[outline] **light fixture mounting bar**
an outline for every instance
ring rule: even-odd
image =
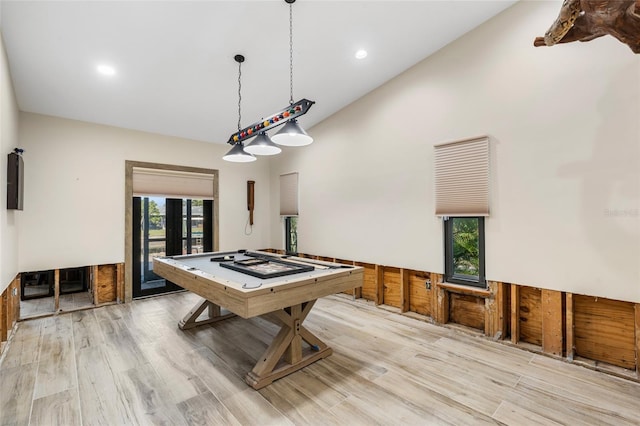
[[[302,99],[290,105],[278,112],[238,131],[232,134],[227,142],[232,145],[245,141],[259,134],[259,132],[269,130],[279,126],[291,120],[299,117],[307,113],[310,108],[315,102],[307,99]]]

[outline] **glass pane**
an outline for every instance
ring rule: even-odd
[[[181,227],[182,255],[190,254],[189,246],[188,241],[188,231],[189,223],[188,225],[189,216],[189,212],[190,204],[187,199],[182,199],[182,219],[181,223],[182,223]]]
[[[297,246],[297,217],[287,217],[288,224],[288,228],[287,243],[286,251],[289,253],[298,253]]]
[[[191,223],[192,253],[199,253],[203,252],[203,227],[204,223],[203,206],[203,200],[192,200],[191,209],[192,207],[191,216]]]
[[[165,287],[165,280],[153,273],[153,258],[160,256],[164,256],[166,253],[165,199],[158,197],[149,197],[142,200],[142,219],[141,246],[142,250],[141,287],[144,290],[152,288]]]
[[[471,276],[478,278],[479,274],[479,224],[477,218],[452,218],[453,224],[453,274]]]

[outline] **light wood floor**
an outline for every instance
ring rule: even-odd
[[[334,348],[334,354],[257,392],[242,381],[276,331],[273,325],[261,319],[246,320],[235,318],[186,332],[177,329],[177,322],[198,299],[191,293],[182,293],[22,322],[0,365],[0,425],[180,425],[189,424],[216,425],[322,425],[533,424],[610,425],[640,424],[640,384],[588,369],[383,310],[342,296],[333,296],[319,301],[304,324]]]

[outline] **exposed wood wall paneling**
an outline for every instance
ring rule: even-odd
[[[434,320],[439,323],[444,324],[449,323],[449,293],[443,286],[442,279],[443,281],[443,276],[439,274],[435,274],[438,279],[435,282],[435,286],[431,287],[435,289],[435,300],[434,304],[435,308],[434,310],[435,314]]]
[[[383,266],[383,288],[382,303],[386,305],[402,309],[401,294],[401,269],[395,267]]]
[[[376,291],[374,300],[376,305],[384,304],[384,266],[375,264],[375,273]]]
[[[488,281],[488,285],[491,296],[485,299],[485,324],[484,331],[485,335],[494,338],[502,338],[504,335],[504,297],[503,284],[499,282]]]
[[[431,273],[420,271],[410,271],[408,279],[409,281],[409,311],[423,315],[433,317],[432,310],[433,281],[431,279]],[[427,289],[427,282],[429,282],[430,289]]]
[[[360,262],[355,262],[355,266],[360,266],[364,268],[364,272],[363,285],[361,292],[361,297],[367,300],[374,301],[376,300],[377,281],[376,280],[376,266],[373,264],[364,263]]]
[[[542,346],[542,327],[541,290],[537,288],[522,286],[520,290],[519,320],[520,324],[520,336],[518,340],[539,346]]]
[[[104,265],[99,265],[97,269],[96,286],[96,298],[94,303],[99,304],[116,301],[117,297],[117,283],[118,281],[117,264],[106,264]]]
[[[576,355],[590,359],[603,362],[628,369],[636,369],[636,354],[635,319],[636,315],[634,303],[607,299],[590,296],[574,295],[574,322]]]
[[[8,320],[7,310],[9,287],[0,295],[0,342],[5,342],[8,338],[8,326],[7,328]]]
[[[639,380],[640,378],[640,303],[636,303],[634,306],[635,320],[635,352],[636,370],[636,374]]]
[[[15,328],[14,328],[19,319],[20,311],[20,275],[17,275],[0,296],[0,354],[2,353]]]
[[[11,283],[9,287],[8,300],[8,334],[10,334],[19,319],[20,299],[20,286],[19,275]]]
[[[541,296],[542,320],[542,349],[544,352],[559,356],[563,356],[563,292],[544,289],[541,289]]]
[[[458,324],[480,330],[484,332],[485,328],[485,298],[481,297],[450,292],[448,296],[449,302],[449,307],[448,318],[449,322]]]
[[[440,284],[443,280],[443,275],[435,273],[431,273],[431,314],[432,318],[435,322],[443,324],[443,315],[441,312],[441,305]]]

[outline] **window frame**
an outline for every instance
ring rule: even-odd
[[[487,284],[485,270],[485,239],[484,216],[443,216],[444,229],[445,271],[445,281],[451,283],[487,289]],[[453,244],[453,224],[455,219],[476,219],[478,222],[478,251],[479,269],[477,278],[473,276],[454,273]]]

